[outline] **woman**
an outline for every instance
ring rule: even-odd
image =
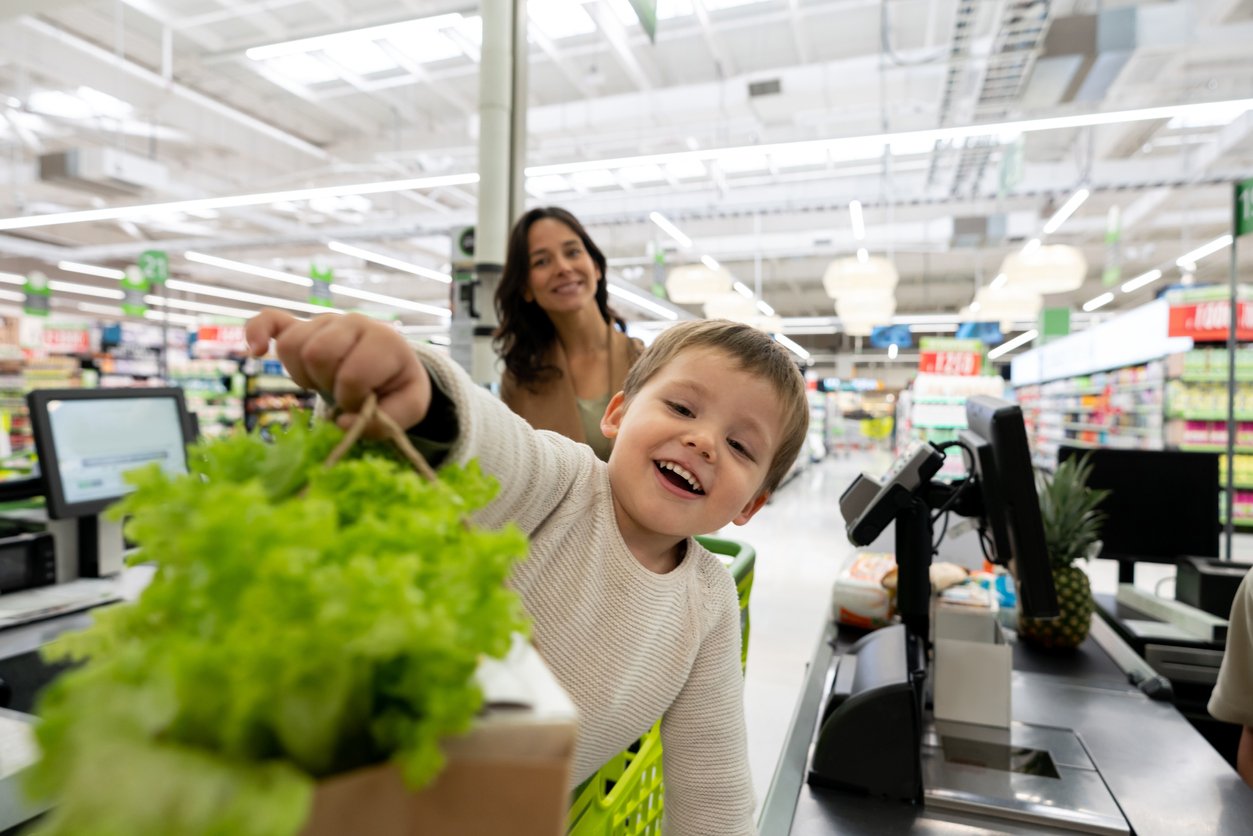
[[[642,342],[626,337],[624,321],[608,306],[605,257],[573,214],[557,207],[535,208],[522,215],[511,231],[503,274],[495,298],[499,324],[495,345],[506,364],[500,393],[505,403],[537,429],[551,430],[591,446],[598,457],[606,461],[613,443],[600,432],[600,422],[611,396],[621,389],[627,372],[642,350]]]

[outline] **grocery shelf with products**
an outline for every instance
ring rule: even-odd
[[[244,403],[245,379],[238,362],[227,359],[190,359],[169,368],[169,383],[183,388],[188,410],[196,415],[201,435],[207,438],[223,435],[244,421]]]
[[[317,395],[301,387],[285,373],[280,362],[274,359],[245,361],[243,369],[245,375],[244,418],[246,428],[251,430],[275,424],[286,425],[291,409],[312,409]]]
[[[1055,468],[1059,446],[1159,450],[1167,447],[1165,418],[1168,365],[1166,357],[1193,349],[1191,338],[1173,336],[1169,330],[1170,308],[1165,299],[1159,299],[1085,330],[1063,337],[1019,355],[1012,362],[1011,380],[1015,396],[1022,406],[1036,465],[1048,469]]]
[[[936,444],[956,439],[961,431],[967,428],[965,404],[968,398],[975,395],[1004,396],[1005,382],[1000,376],[980,375],[953,375],[922,372],[917,375],[911,389],[900,393],[897,404],[897,427],[896,440],[898,448],[915,438]],[[949,456],[939,474],[940,478],[960,476],[966,471],[960,456]]]
[[[1159,360],[1148,363],[1019,387],[1014,393],[1022,408],[1027,429],[1038,464],[1051,468],[1055,465],[1059,446],[1092,447],[1113,447],[1127,449],[1163,449],[1163,394],[1165,390],[1164,364]]]

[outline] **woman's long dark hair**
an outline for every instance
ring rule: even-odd
[[[534,301],[526,301],[525,294],[529,284],[529,231],[533,224],[542,219],[552,219],[566,225],[578,235],[600,273],[595,298],[602,317],[607,322],[613,322],[625,331],[625,322],[609,307],[607,285],[607,260],[576,217],[567,210],[557,207],[533,208],[520,217],[511,230],[503,273],[495,295],[495,305],[499,324],[494,339],[498,352],[504,360],[506,370],[521,384],[533,386],[559,376],[561,371],[545,362],[545,355],[556,338],[556,330],[546,312]]]

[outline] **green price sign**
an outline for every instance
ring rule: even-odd
[[[1235,236],[1239,237],[1253,230],[1253,180],[1246,180],[1235,185],[1235,209],[1234,216]]]

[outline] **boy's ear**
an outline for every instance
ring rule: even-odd
[[[732,521],[736,525],[742,526],[748,522],[766,503],[771,495],[769,491],[762,493],[751,500]]]
[[[626,407],[624,392],[618,391],[611,399],[601,420],[600,427],[606,438],[612,439],[617,436]]]

